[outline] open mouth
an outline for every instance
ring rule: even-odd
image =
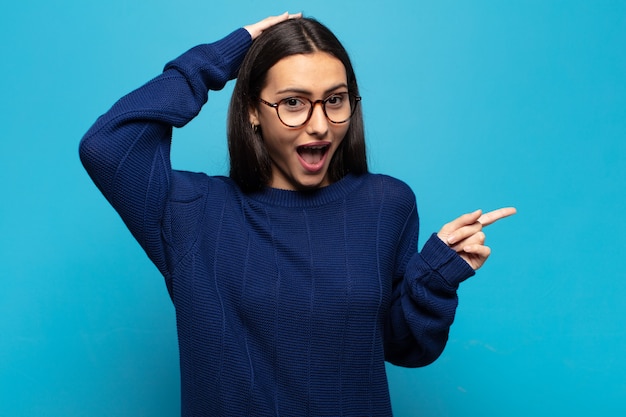
[[[303,145],[298,147],[297,150],[301,160],[305,163],[307,168],[318,168],[323,162],[327,154],[331,144],[311,144],[309,145]]]

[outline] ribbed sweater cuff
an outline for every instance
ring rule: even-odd
[[[175,59],[167,63],[164,70],[175,68],[185,75],[193,83],[199,78],[206,84],[206,88],[213,90],[221,90],[229,80],[236,78],[239,68],[252,41],[249,33],[241,27],[220,40],[212,43],[199,45],[191,49]]]
[[[239,28],[224,38],[212,44],[218,53],[218,55],[222,57],[224,63],[232,70],[230,74],[230,79],[236,78],[240,65],[252,42],[251,36],[248,31],[242,28]]]
[[[433,233],[424,246],[419,255],[423,260],[441,279],[445,287],[456,290],[461,282],[474,275],[475,271],[470,267],[468,263],[449,247],[434,233]],[[422,269],[418,265],[417,269]]]

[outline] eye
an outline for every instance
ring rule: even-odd
[[[300,111],[307,109],[308,105],[305,100],[298,97],[289,97],[280,101],[280,105],[286,110],[295,112]]]
[[[346,98],[347,94],[348,93],[337,93],[339,94],[334,94],[330,96],[324,100],[327,106],[334,108],[342,107]]]

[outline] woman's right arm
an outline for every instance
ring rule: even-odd
[[[79,152],[83,165],[99,189],[120,215],[132,233],[159,269],[165,273],[167,267],[163,250],[160,227],[166,209],[171,183],[170,146],[173,127],[181,127],[195,117],[208,99],[208,90],[220,90],[228,80],[235,78],[240,64],[251,43],[250,33],[244,29],[239,29],[217,42],[195,47],[166,65],[163,73],[121,99],[107,112],[98,119],[81,140]]]

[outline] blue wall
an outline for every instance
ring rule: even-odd
[[[626,224],[626,2],[620,0],[434,1],[222,1],[191,0],[147,2],[112,0],[106,2],[25,0],[5,5],[0,15],[1,113],[0,188],[4,195],[0,210],[0,416],[170,416],[178,414],[178,365],[174,313],[161,278],[84,172],[77,158],[77,143],[90,124],[119,97],[159,72],[165,62],[194,44],[217,39],[238,26],[284,10],[302,11],[325,22],[340,36],[352,55],[361,83],[372,169],[405,179],[417,193],[424,237],[459,213],[516,204],[520,214],[488,228],[493,256],[479,274],[460,288],[460,306],[447,349],[436,363],[423,369],[388,368],[396,416],[552,416],[623,415],[626,410],[626,289],[624,263]],[[215,95],[194,123],[175,133],[174,166],[220,174],[227,172],[224,124],[230,86]]]

